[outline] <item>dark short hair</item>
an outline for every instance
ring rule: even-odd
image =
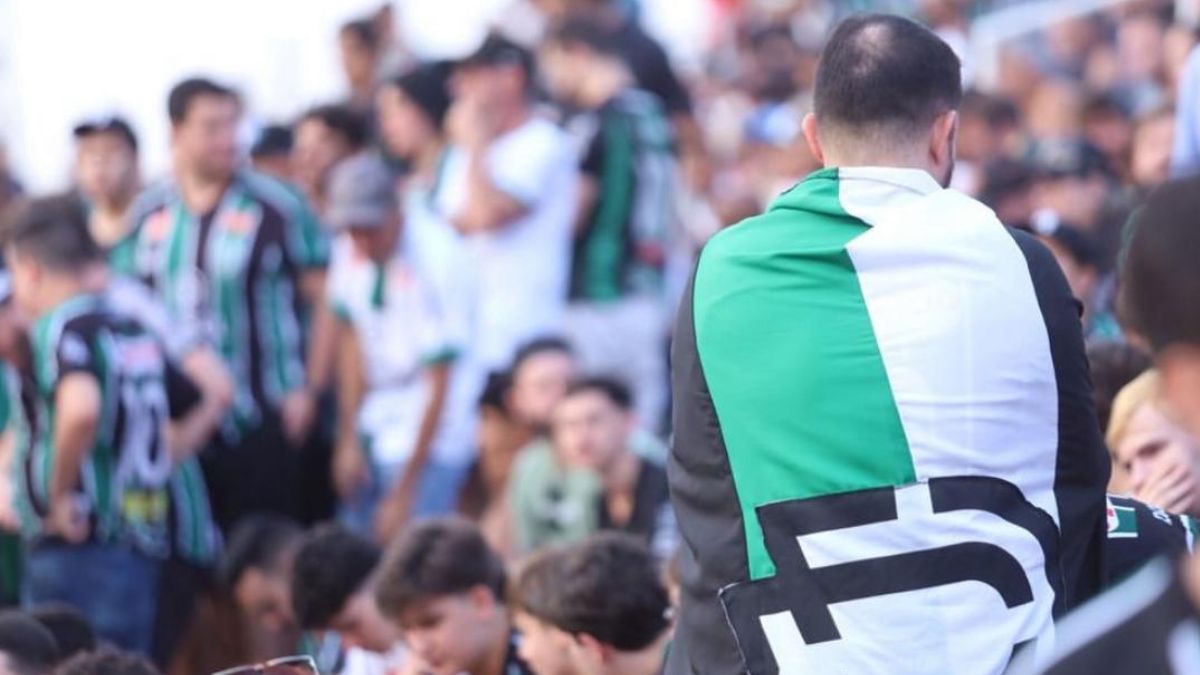
[[[820,121],[850,131],[881,130],[899,136],[926,128],[938,116],[959,106],[962,98],[961,63],[949,46],[931,31],[908,19],[887,14],[864,14],[850,17],[839,24],[823,50],[817,72],[814,93],[814,113]]]
[[[233,89],[217,83],[209,79],[201,77],[193,77],[181,81],[172,88],[168,96],[167,107],[170,120],[174,125],[185,121],[192,105],[198,98],[207,96],[227,99],[236,103],[240,101],[238,94]]]
[[[305,112],[297,122],[297,126],[305,121],[317,121],[342,138],[351,149],[358,150],[365,146],[369,137],[369,124],[365,117],[361,114],[347,106],[338,104],[327,104],[312,108]]]
[[[568,385],[564,399],[572,397],[582,393],[598,393],[604,396],[622,411],[628,412],[633,409],[633,396],[629,387],[623,382],[615,378],[604,376],[588,376],[575,379]]]
[[[374,22],[370,19],[357,19],[346,22],[342,25],[340,31],[343,34],[348,34],[352,36],[366,47],[369,51],[374,52],[378,50],[379,44],[379,32]]]
[[[1177,343],[1200,345],[1200,272],[1196,252],[1200,250],[1200,229],[1195,220],[1200,211],[1200,176],[1169,182],[1157,189],[1131,220],[1132,232],[1125,258],[1122,279],[1122,303],[1137,330],[1146,337],[1154,350],[1158,351]]]
[[[546,37],[546,44],[567,47],[584,47],[591,51],[608,56],[618,56],[621,52],[622,46],[615,26],[608,22],[598,21],[590,15],[576,13],[550,29]]]
[[[510,373],[514,376],[527,361],[533,357],[546,353],[558,353],[568,356],[574,356],[574,351],[570,343],[561,337],[553,336],[543,336],[532,340],[519,347],[513,359]]]
[[[48,672],[54,667],[60,656],[59,649],[51,633],[34,618],[14,610],[0,611],[0,656],[7,656],[9,668],[19,675],[40,675]]]
[[[643,543],[626,534],[610,532],[593,535],[581,543],[565,548],[548,550],[536,555],[521,568],[510,590],[510,601],[514,608],[568,633],[589,635],[602,643],[627,652],[639,651],[655,643],[669,626],[669,596],[656,560]]]
[[[377,566],[382,553],[374,543],[336,523],[330,523],[318,527],[307,534],[297,550],[292,570],[291,588],[292,602],[296,617],[302,628],[313,630],[325,629],[344,608],[349,598],[361,589]]]
[[[278,571],[285,553],[297,544],[303,535],[303,531],[299,525],[288,518],[271,514],[253,514],[239,521],[233,530],[217,568],[217,581],[223,588],[233,589],[249,569],[257,569],[270,572]]]
[[[509,374],[504,372],[497,372],[488,375],[478,402],[480,411],[490,409],[506,417],[510,414],[507,402],[507,396],[511,388],[511,378]]]
[[[133,653],[120,651],[110,648],[103,648],[98,650],[79,654],[66,661],[56,669],[55,675],[159,675],[159,671],[149,662],[140,656]]]
[[[272,124],[261,129],[258,137],[250,149],[250,157],[259,158],[271,156],[286,155],[291,151],[293,143],[293,135],[290,127],[284,125]]]
[[[3,245],[17,249],[22,256],[28,256],[50,269],[67,272],[78,271],[102,258],[102,252],[90,234],[84,205],[80,199],[69,194],[33,199],[19,203],[6,212],[3,227]]]
[[[408,529],[394,544],[385,556],[376,583],[376,601],[381,611],[389,617],[398,618],[410,609],[435,598],[466,593],[477,587],[487,588],[498,599],[503,597],[506,579],[503,562],[487,543],[476,525],[464,519],[451,517],[426,520]]]
[[[1072,224],[1062,223],[1044,236],[1058,245],[1062,250],[1066,252],[1077,265],[1097,269],[1100,262],[1100,253],[1098,245],[1093,237],[1079,227]]]
[[[95,631],[85,616],[78,609],[63,603],[50,603],[34,607],[28,614],[46,628],[53,636],[59,648],[61,659],[67,659],[78,653],[95,650],[97,643]]]
[[[1107,432],[1113,404],[1117,395],[1125,386],[1151,367],[1152,363],[1148,355],[1129,344],[1118,341],[1101,341],[1088,344],[1086,350],[1093,386],[1093,394],[1098,422],[1102,435]]]

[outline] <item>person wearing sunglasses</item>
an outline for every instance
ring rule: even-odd
[[[518,655],[509,615],[503,601],[506,576],[502,560],[488,545],[475,524],[459,518],[442,518],[422,522],[408,529],[386,554],[376,582],[375,597],[381,613],[400,628],[413,657],[412,670],[423,675],[533,675],[528,665]]]

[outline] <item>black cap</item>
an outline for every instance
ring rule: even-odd
[[[114,115],[84,121],[76,125],[73,130],[73,136],[78,140],[99,133],[113,133],[119,135],[129,146],[132,151],[136,153],[138,148],[137,138],[131,126],[123,118]]]
[[[533,57],[530,51],[513,41],[497,33],[493,32],[489,34],[480,47],[472,54],[461,60],[457,65],[461,67],[517,65],[523,69],[527,76],[531,76],[533,72]]]
[[[262,128],[258,137],[250,149],[250,154],[253,158],[275,155],[286,154],[290,152],[293,144],[293,134],[289,127],[282,125],[269,125]]]

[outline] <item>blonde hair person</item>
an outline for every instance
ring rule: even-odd
[[[1174,422],[1159,396],[1160,384],[1158,373],[1152,370],[1144,373],[1124,387],[1115,399],[1106,438],[1113,460],[1113,470],[1109,490],[1115,493],[1127,493],[1140,500],[1174,513],[1200,514],[1200,443]]]

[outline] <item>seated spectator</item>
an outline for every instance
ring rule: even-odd
[[[97,639],[93,627],[79,611],[68,605],[57,603],[53,603],[33,608],[28,613],[52,634],[59,648],[60,660],[66,660],[80,653],[94,650],[97,646]]]
[[[570,462],[594,472],[600,482],[600,491],[594,505],[597,529],[622,531],[640,537],[660,559],[666,561],[674,552],[678,537],[673,510],[669,501],[666,472],[661,466],[639,456],[630,449],[636,427],[632,397],[627,387],[618,381],[601,377],[580,379],[571,384],[554,413],[553,436],[557,451]]]
[[[48,675],[58,660],[60,652],[52,634],[36,620],[29,616],[13,610],[0,612],[0,675]]]
[[[1032,230],[1034,171],[1025,162],[1007,158],[1001,158],[988,163],[984,170],[983,182],[979,199],[995,211],[998,219],[1006,226],[1027,231]]]
[[[1115,340],[1121,337],[1120,327],[1112,313],[1097,307],[1097,292],[1100,279],[1100,259],[1094,237],[1067,223],[1059,222],[1039,238],[1053,253],[1063,272],[1074,295],[1083,304],[1084,337],[1089,339]]]
[[[469,470],[458,498],[458,514],[479,523],[481,531],[491,547],[505,558],[513,551],[512,522],[508,488],[518,454],[528,438],[523,429],[513,418],[507,401],[510,390],[510,378],[505,374],[494,374],[488,379],[478,404],[477,440],[479,455]]]
[[[571,547],[537,554],[522,567],[509,596],[523,637],[520,651],[537,675],[655,675],[662,671],[667,641],[671,634],[671,603],[656,560],[644,546],[627,536],[610,533],[596,535]]]
[[[1119,393],[1114,401],[1106,440],[1114,460],[1110,491],[1127,493],[1145,503],[1162,508],[1170,512],[1200,515],[1200,447],[1195,438],[1171,420],[1160,397],[1161,380],[1156,371],[1148,371],[1134,380]]]
[[[343,336],[337,389],[341,415],[333,477],[343,501],[341,520],[358,532],[372,531],[385,542],[410,518],[449,514],[454,509],[454,500],[470,460],[471,446],[459,434],[456,426],[467,423],[446,412],[447,401],[458,393],[451,386],[467,384],[451,377],[466,340],[462,326],[454,326],[446,315],[437,289],[400,248],[402,224],[393,181],[379,157],[363,153],[343,162],[332,173],[329,188],[328,220],[334,228],[346,234],[355,258],[333,268],[327,292]]]
[[[54,671],[55,675],[158,675],[159,671],[147,661],[133,654],[108,649],[78,654],[61,665]]]
[[[251,658],[259,656],[258,651],[268,654],[291,653],[300,638],[291,604],[290,581],[292,563],[303,536],[301,528],[291,520],[273,515],[252,515],[240,522],[233,531],[217,571],[217,583],[232,596],[254,637]]]
[[[415,670],[436,675],[522,675],[531,672],[518,655],[512,627],[503,599],[506,577],[504,566],[498,555],[488,547],[477,527],[467,521],[456,519],[434,519],[414,525],[397,540],[386,554],[375,589],[376,600],[382,613],[402,630],[416,662]]]
[[[509,397],[514,417],[525,425],[534,438],[518,455],[509,484],[509,500],[512,514],[514,542],[516,553],[527,553],[549,544],[577,541],[597,528],[595,503],[601,489],[596,477],[590,470],[578,466],[556,449],[549,436],[553,413],[563,396],[576,369],[570,346],[562,340],[549,338],[531,342],[520,350],[512,368],[512,390]],[[654,437],[639,428],[634,431],[630,441],[632,451],[661,465],[665,457],[665,446]]]
[[[298,623],[304,630],[337,632],[344,647],[364,654],[348,654],[347,659],[360,659],[365,656],[380,663],[379,673],[401,666],[404,658],[401,635],[398,629],[381,615],[374,599],[375,572],[381,557],[380,549],[372,542],[336,524],[325,524],[306,534],[295,555],[291,581],[292,606]]]

